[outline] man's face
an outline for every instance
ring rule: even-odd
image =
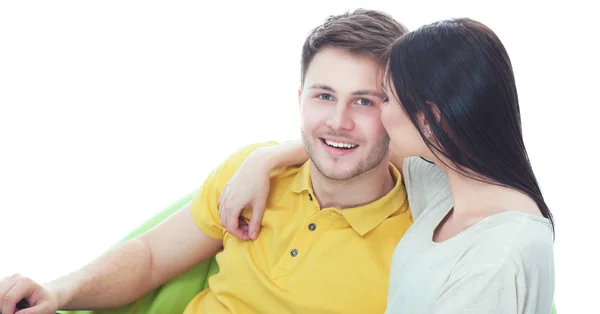
[[[380,165],[388,157],[389,138],[381,122],[380,106],[385,98],[382,88],[382,68],[374,61],[365,57],[359,57],[341,49],[328,47],[321,50],[315,55],[306,72],[303,88],[299,93],[300,102],[302,139],[306,150],[313,164],[325,177],[334,180],[349,180]]]

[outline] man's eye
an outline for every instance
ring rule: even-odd
[[[319,99],[326,100],[332,100],[332,96],[328,94],[320,94],[317,96]]]
[[[362,98],[364,99],[360,99],[356,102],[360,105],[365,106],[369,106],[373,104],[369,99],[366,99]]]

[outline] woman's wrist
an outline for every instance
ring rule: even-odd
[[[268,146],[261,146],[254,150],[247,158],[250,159],[257,165],[264,168],[265,170],[270,171],[272,170],[283,165],[280,165],[281,161],[281,157],[277,148],[280,145],[270,145]]]
[[[308,160],[308,156],[304,149],[303,142],[299,140],[295,140],[273,145],[260,146],[247,157],[253,165],[269,172],[275,169],[275,168],[296,166],[301,164]]]

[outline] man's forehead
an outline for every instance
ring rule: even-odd
[[[344,78],[349,81],[353,79],[376,80],[382,80],[385,69],[381,64],[377,62],[371,57],[355,54],[339,48],[329,47],[317,52],[306,70],[305,76],[321,80],[326,79],[340,79]]]
[[[357,93],[365,90],[379,92],[383,92],[383,72],[376,65],[365,63],[361,64],[346,62],[339,62],[333,61],[329,63],[314,62],[308,70],[306,74],[304,84],[305,88],[326,90],[344,93]]]

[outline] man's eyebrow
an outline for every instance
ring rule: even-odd
[[[326,85],[320,84],[315,84],[311,86],[310,85],[310,89],[321,89],[333,92],[335,92],[335,90],[331,87]]]
[[[365,90],[361,90],[351,93],[354,95],[363,96],[361,95],[366,95],[378,97],[382,99],[386,99],[387,97],[385,93],[377,92],[379,91]]]
[[[367,90],[360,90],[353,92],[352,95],[361,96],[366,95],[378,97],[382,99],[386,99],[387,97],[385,94],[377,91]],[[311,86],[310,85],[310,89],[320,89],[332,92],[336,91],[331,87],[327,85],[321,84],[315,84]]]

